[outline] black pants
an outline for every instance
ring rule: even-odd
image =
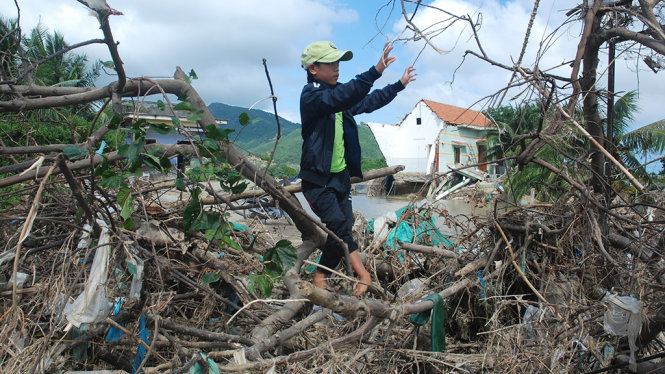
[[[358,246],[352,236],[352,229],[354,221],[351,197],[351,184],[348,170],[331,174],[326,185],[320,186],[302,180],[302,191],[313,211],[329,229],[347,244],[349,253],[357,250]],[[343,246],[328,235],[319,264],[334,270],[344,256]],[[331,274],[326,269],[318,268],[322,273]]]

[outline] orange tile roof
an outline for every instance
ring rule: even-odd
[[[490,127],[491,123],[482,113],[474,110],[462,108],[454,106],[423,99],[422,101],[441,119],[450,124],[459,125],[470,125],[480,127]]]

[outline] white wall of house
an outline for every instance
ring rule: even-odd
[[[443,121],[438,118],[425,103],[420,102],[402,121],[399,125],[389,125],[377,123],[367,123],[375,138],[389,166],[400,165],[405,165],[405,172],[423,173],[430,174],[430,166],[434,160],[437,136],[443,125]]]
[[[416,105],[412,111],[403,119],[399,125],[388,125],[376,123],[367,123],[373,134],[389,166],[405,165],[405,172],[429,174],[433,172],[448,172],[453,167],[476,164],[483,160],[479,160],[480,148],[486,147],[487,127],[465,124],[456,125],[447,123],[433,111],[430,106],[421,100]],[[487,171],[493,172],[491,166]]]

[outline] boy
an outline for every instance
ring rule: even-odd
[[[359,296],[365,293],[371,283],[371,276],[364,267],[357,251],[358,246],[352,238],[353,215],[350,191],[352,177],[362,178],[358,130],[353,115],[369,113],[386,105],[409,83],[415,79],[415,67],[408,67],[399,81],[369,93],[373,84],[396,58],[389,55],[392,48],[387,42],[379,62],[367,71],[358,75],[348,83],[338,84],[339,62],[351,60],[353,53],[347,50],[338,50],[334,44],[328,41],[318,41],[307,46],[301,56],[302,67],[307,71],[307,83],[301,92],[300,105],[303,141],[300,176],[302,180],[302,191],[312,208],[326,226],[347,244],[352,267],[360,279],[352,294]],[[344,247],[328,236],[319,263],[333,270],[344,256]],[[314,274],[314,285],[325,289],[329,271],[319,267]]]

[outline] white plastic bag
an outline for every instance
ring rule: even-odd
[[[426,278],[414,278],[404,283],[399,289],[397,293],[398,297],[401,299],[409,298],[418,297],[422,294],[426,286]]]
[[[387,237],[390,231],[390,226],[398,221],[395,212],[389,212],[375,219],[374,224],[373,244],[380,242]]]
[[[110,253],[110,239],[108,229],[104,221],[96,220],[101,227],[101,231],[89,276],[85,285],[84,291],[72,302],[68,302],[63,311],[69,323],[65,329],[69,330],[72,326],[79,327],[84,323],[90,323],[102,321],[108,316],[111,310],[112,304],[109,300],[106,293],[106,283],[108,275],[108,264]],[[89,238],[82,238],[81,242],[85,245],[89,245]]]
[[[642,323],[642,302],[631,296],[618,296],[607,292],[603,300],[607,307],[604,317],[603,325],[605,332],[615,335],[622,336],[627,336],[630,350],[630,363],[631,371],[635,369],[636,361],[635,363],[636,339],[640,332]]]

